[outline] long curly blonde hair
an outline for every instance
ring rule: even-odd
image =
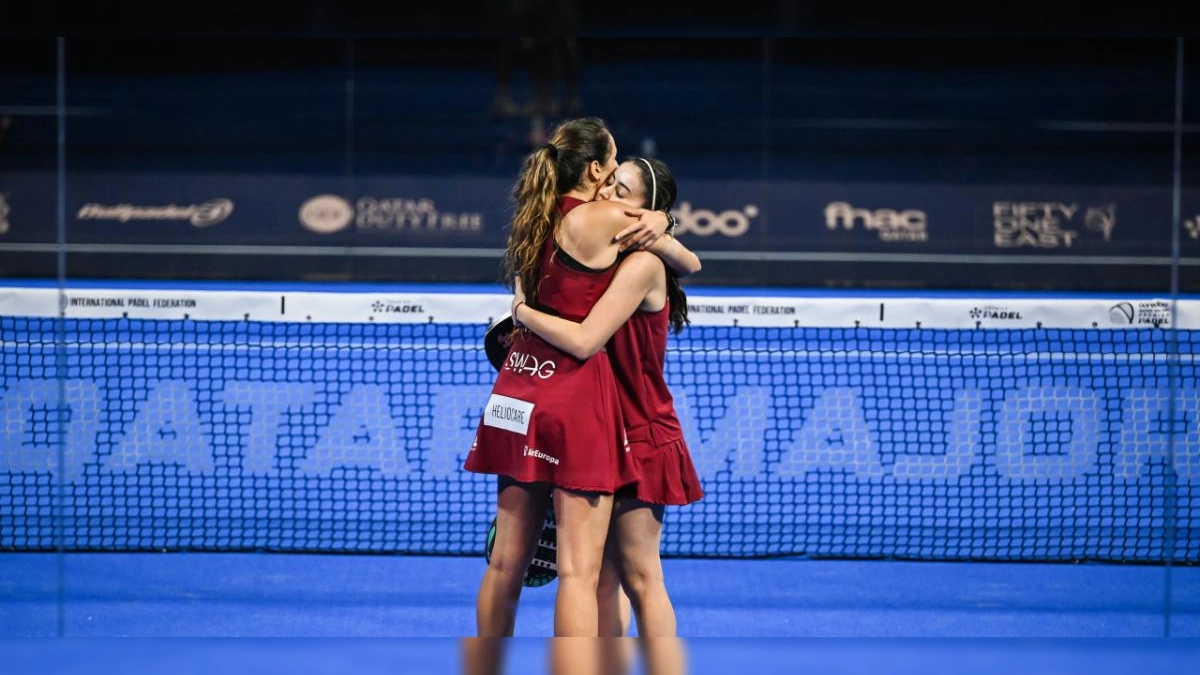
[[[519,277],[527,302],[536,305],[540,282],[542,253],[560,218],[557,207],[560,197],[583,183],[586,170],[593,160],[607,165],[614,149],[609,141],[610,134],[604,121],[595,116],[564,121],[556,127],[548,143],[530,153],[524,160],[521,172],[511,191],[515,206],[502,265],[504,283],[511,291],[515,286],[515,280]]]

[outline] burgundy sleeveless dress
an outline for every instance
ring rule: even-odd
[[[690,455],[664,374],[664,365],[669,327],[670,305],[668,301],[660,311],[651,313],[636,311],[610,340],[607,346],[619,387],[628,441],[640,475],[636,490],[637,500],[653,504],[683,505],[698,501],[704,494]]]
[[[506,360],[497,377],[464,466],[470,472],[503,475],[521,482],[546,482],[562,488],[590,492],[611,493],[638,480],[636,466],[626,442],[618,388],[607,353],[603,351],[582,361],[550,345],[531,331],[518,329]],[[592,270],[579,264],[556,246],[552,236],[543,252],[538,308],[580,322],[608,287],[616,271],[616,263],[605,270]],[[564,197],[558,206],[562,216],[583,201]]]

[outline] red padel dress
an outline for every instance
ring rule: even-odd
[[[619,386],[628,442],[637,464],[640,479],[636,487],[636,498],[643,502],[668,505],[685,505],[701,499],[704,494],[690,455],[664,374],[664,366],[669,327],[670,302],[657,312],[635,311],[628,321],[613,335],[607,346]]]
[[[603,351],[582,361],[550,345],[531,331],[519,328],[487,402],[464,468],[470,472],[503,475],[521,482],[547,482],[567,489],[611,493],[638,480],[636,465],[626,443],[619,393],[607,352]],[[608,287],[616,271],[616,264],[602,270],[587,269],[558,248],[551,236],[543,253],[537,309],[580,322]],[[558,207],[563,216],[583,201],[564,196]]]

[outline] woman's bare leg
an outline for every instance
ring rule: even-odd
[[[629,625],[629,603],[621,588],[617,563],[613,558],[616,554],[616,550],[609,550],[614,543],[611,535],[606,544],[606,550],[599,579],[597,594],[599,633],[600,637],[619,637],[627,634]]]
[[[602,641],[602,674],[607,675],[623,675],[632,672],[635,650],[632,638],[628,637],[631,619],[631,606],[630,601],[620,585],[618,564],[614,557],[617,553],[614,549],[615,540],[610,523],[610,534],[606,544],[606,549],[597,594],[599,613],[599,628]]]
[[[677,629],[675,612],[665,585],[660,554],[663,506],[643,503],[632,499],[623,499],[615,506],[612,533],[623,587],[629,595],[638,624],[638,633],[646,672],[651,675],[683,675],[685,660],[681,641],[676,636]]]
[[[609,523],[611,519],[612,495],[575,492],[556,488],[554,492],[554,504],[557,522],[557,549],[558,587],[555,612],[555,635],[566,637],[599,637],[597,590]]]
[[[666,589],[660,554],[663,506],[651,505],[629,499],[622,499],[617,505],[614,515],[613,532],[623,587],[629,595],[638,624],[638,634],[642,637],[675,636],[676,626],[674,610]]]
[[[496,532],[491,558],[480,585],[477,597],[477,633],[479,637],[509,637],[513,634],[517,609],[525,573],[535,553],[537,538],[543,526],[550,488],[547,484],[524,484],[503,480],[498,497]]]
[[[554,491],[554,505],[557,522],[557,561],[558,577],[551,662],[552,673],[556,675],[599,675],[602,665],[598,614],[597,591],[608,527],[611,517],[612,495],[575,492],[559,488]]]
[[[462,675],[500,675],[503,671],[503,664],[506,653],[506,643],[508,638],[471,637],[460,640],[461,654],[463,667]]]

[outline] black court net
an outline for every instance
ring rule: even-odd
[[[865,558],[1016,560],[1200,561],[1200,398],[1196,361],[1200,338],[1193,306],[1156,300],[791,297],[734,298],[692,293],[694,325],[672,340],[666,369],[707,496],[694,506],[668,509],[663,555],[738,557],[781,555]],[[56,289],[0,288],[0,549],[13,550],[266,550],[480,555],[493,513],[494,481],[461,469],[495,374],[479,346],[484,329],[508,305],[505,296],[438,293],[296,293]]]

